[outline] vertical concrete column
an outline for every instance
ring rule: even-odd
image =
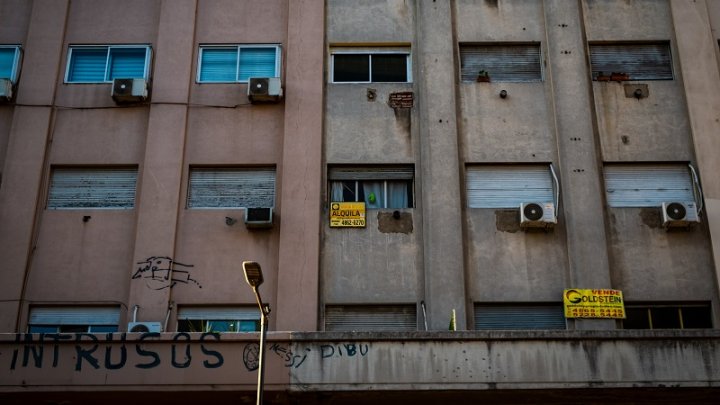
[[[187,112],[194,40],[196,0],[191,0],[162,1],[156,45],[153,77],[152,98],[153,104],[150,110],[144,160],[140,168],[140,181],[138,185],[137,220],[134,254],[128,279],[139,267],[138,263],[153,257],[167,257],[182,262],[182,258],[175,257],[178,210],[183,208],[183,200],[180,194],[184,160]],[[172,286],[158,290],[149,287],[142,278],[131,281],[128,309],[131,313],[135,305],[139,306],[137,321],[162,321],[166,317]]]
[[[544,0],[547,54],[546,80],[550,80],[555,118],[562,194],[561,199],[567,230],[567,241],[570,277],[570,287],[583,288],[612,288],[611,284],[603,206],[603,188],[599,171],[601,159],[593,128],[591,81],[587,65],[585,39],[580,1],[554,0]],[[575,329],[614,329],[614,320],[582,320],[576,320]]]
[[[420,183],[423,225],[423,249],[425,292],[425,300],[427,304],[428,326],[431,330],[447,330],[453,309],[457,315],[456,327],[460,330],[466,329],[465,293],[460,182],[460,170],[456,113],[456,68],[454,62],[454,51],[453,26],[451,2],[443,1],[417,0],[417,7],[415,60],[417,61],[416,71],[419,113],[420,158],[418,166]]]
[[[705,204],[705,217],[708,222],[711,236],[716,276],[720,284],[720,272],[717,267],[720,262],[720,175],[720,161],[718,157],[720,146],[720,74],[715,53],[718,45],[711,29],[708,10],[706,1],[672,0],[670,3],[677,44],[679,62],[683,81],[699,174],[702,180]]]
[[[33,5],[26,41],[22,75],[18,88],[17,103],[25,106],[16,106],[11,127],[0,193],[0,284],[4,289],[3,299],[0,303],[0,332],[15,331],[24,288],[24,281],[33,248],[33,238],[39,197],[42,193],[42,181],[48,142],[51,135],[52,109],[46,106],[53,104],[59,72],[68,6],[68,1],[36,0]]]
[[[278,267],[277,307],[274,312],[276,330],[305,331],[317,330],[319,282],[319,256],[322,162],[323,73],[324,59],[324,0],[293,0],[288,2],[288,34],[286,54],[286,69],[284,78],[285,102],[283,149],[281,173],[280,216],[280,235]]]

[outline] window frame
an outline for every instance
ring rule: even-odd
[[[506,83],[541,83],[545,81],[545,69],[543,48],[541,42],[499,42],[495,43],[481,42],[459,42],[457,48],[458,52],[459,74],[460,83],[472,83],[478,80],[463,79],[464,74],[463,57],[463,49],[476,48],[494,48],[498,49],[505,48],[518,48],[523,47],[537,49],[537,57],[538,77],[529,80],[499,79],[493,75],[492,68],[482,70],[488,71],[491,82]],[[479,70],[475,77],[479,76]],[[497,76],[502,78],[502,75]],[[490,66],[497,66],[497,64]]]
[[[371,83],[382,84],[413,83],[412,68],[412,54],[410,46],[399,46],[395,47],[356,47],[331,47],[330,54],[329,69],[330,83],[335,84],[367,84]],[[372,54],[385,55],[406,55],[406,81],[402,82],[377,82],[372,80]],[[335,81],[335,55],[368,55],[368,81]]]
[[[120,307],[110,306],[64,306],[31,306],[28,313],[28,318],[27,329],[28,333],[106,333],[119,331]],[[74,327],[74,329],[83,329],[85,330],[64,331],[62,327]],[[35,322],[32,320],[38,318],[42,321],[43,317],[51,322]],[[44,330],[33,330],[33,328],[40,328]],[[98,328],[102,330],[93,330],[93,327]],[[63,319],[70,322],[62,322]]]
[[[21,45],[16,45],[9,44],[5,45],[0,45],[0,49],[14,49],[14,55],[10,75],[5,79],[9,79],[11,83],[16,84],[19,76],[20,68],[22,57],[23,50]],[[0,76],[0,78],[6,78],[1,76]]]
[[[240,54],[243,48],[275,48],[275,57],[274,76],[270,77],[281,77],[282,59],[282,45],[277,43],[271,43],[267,44],[200,44],[198,47],[197,66],[196,73],[196,83],[199,84],[248,83],[248,80],[240,80],[238,79],[240,72]],[[230,49],[235,47],[236,51],[236,62],[234,76],[236,80],[230,81],[205,81],[201,80],[203,54],[206,49]]]
[[[625,312],[628,313],[628,309],[633,310],[642,310],[646,313],[644,320],[647,321],[648,328],[629,328],[625,326],[626,319],[622,319],[622,328],[630,330],[675,330],[698,329],[711,329],[714,327],[712,305],[708,302],[695,302],[671,303],[625,303]],[[683,309],[698,308],[707,309],[709,316],[708,320],[711,326],[705,328],[693,328],[685,327]],[[676,311],[679,328],[661,328],[653,327],[653,309],[671,309]]]
[[[329,166],[327,180],[328,194],[328,204],[335,202],[364,202],[366,200],[358,201],[360,184],[362,182],[382,182],[383,194],[383,202],[382,207],[367,207],[367,209],[379,210],[386,209],[410,209],[414,208],[416,204],[415,187],[415,170],[414,165],[382,166],[350,166],[340,165],[338,166]],[[406,183],[407,187],[408,207],[388,207],[388,182]],[[355,182],[354,191],[355,201],[333,201],[332,186],[334,182]],[[356,172],[356,175],[342,175],[343,172],[348,173]],[[397,177],[393,178],[392,173]],[[366,176],[369,178],[362,178]]]
[[[177,325],[176,330],[179,332],[208,332],[231,333],[252,333],[260,331],[261,314],[258,308],[249,306],[233,306],[229,307],[209,306],[187,306],[183,305],[178,308],[177,317]],[[207,329],[207,325],[211,322],[236,322],[236,326],[235,330],[227,331],[215,331]],[[200,322],[200,330],[185,330],[181,326],[181,321],[187,321],[190,329],[192,328],[192,322]],[[254,322],[254,330],[241,330],[242,322]],[[212,315],[213,312],[218,315]]]
[[[64,81],[65,84],[93,84],[112,83],[114,80],[109,78],[109,73],[111,54],[113,49],[145,49],[145,55],[143,76],[138,78],[148,80],[150,75],[150,68],[152,56],[152,48],[150,44],[139,44],[135,45],[131,44],[105,45],[98,44],[96,45],[69,45],[68,49]],[[106,50],[104,81],[90,81],[70,80],[71,74],[71,69],[73,61],[73,50]]]

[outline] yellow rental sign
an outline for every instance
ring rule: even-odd
[[[565,289],[563,296],[564,309],[566,318],[601,318],[622,319],[626,318],[622,291],[609,289]]]
[[[331,202],[330,217],[330,227],[366,227],[365,210],[365,202]]]

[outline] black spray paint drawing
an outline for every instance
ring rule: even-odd
[[[140,265],[132,277],[132,279],[144,279],[148,287],[155,290],[161,290],[167,288],[171,288],[180,283],[186,284],[193,283],[202,288],[199,282],[191,277],[189,269],[195,266],[178,262],[167,256],[152,256],[143,261],[136,263]]]

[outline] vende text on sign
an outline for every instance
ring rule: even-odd
[[[365,202],[331,202],[330,211],[330,227],[366,227],[365,214]]]
[[[600,318],[625,319],[624,301],[623,300],[622,291],[609,289],[565,289],[563,296],[564,309],[566,318]]]

